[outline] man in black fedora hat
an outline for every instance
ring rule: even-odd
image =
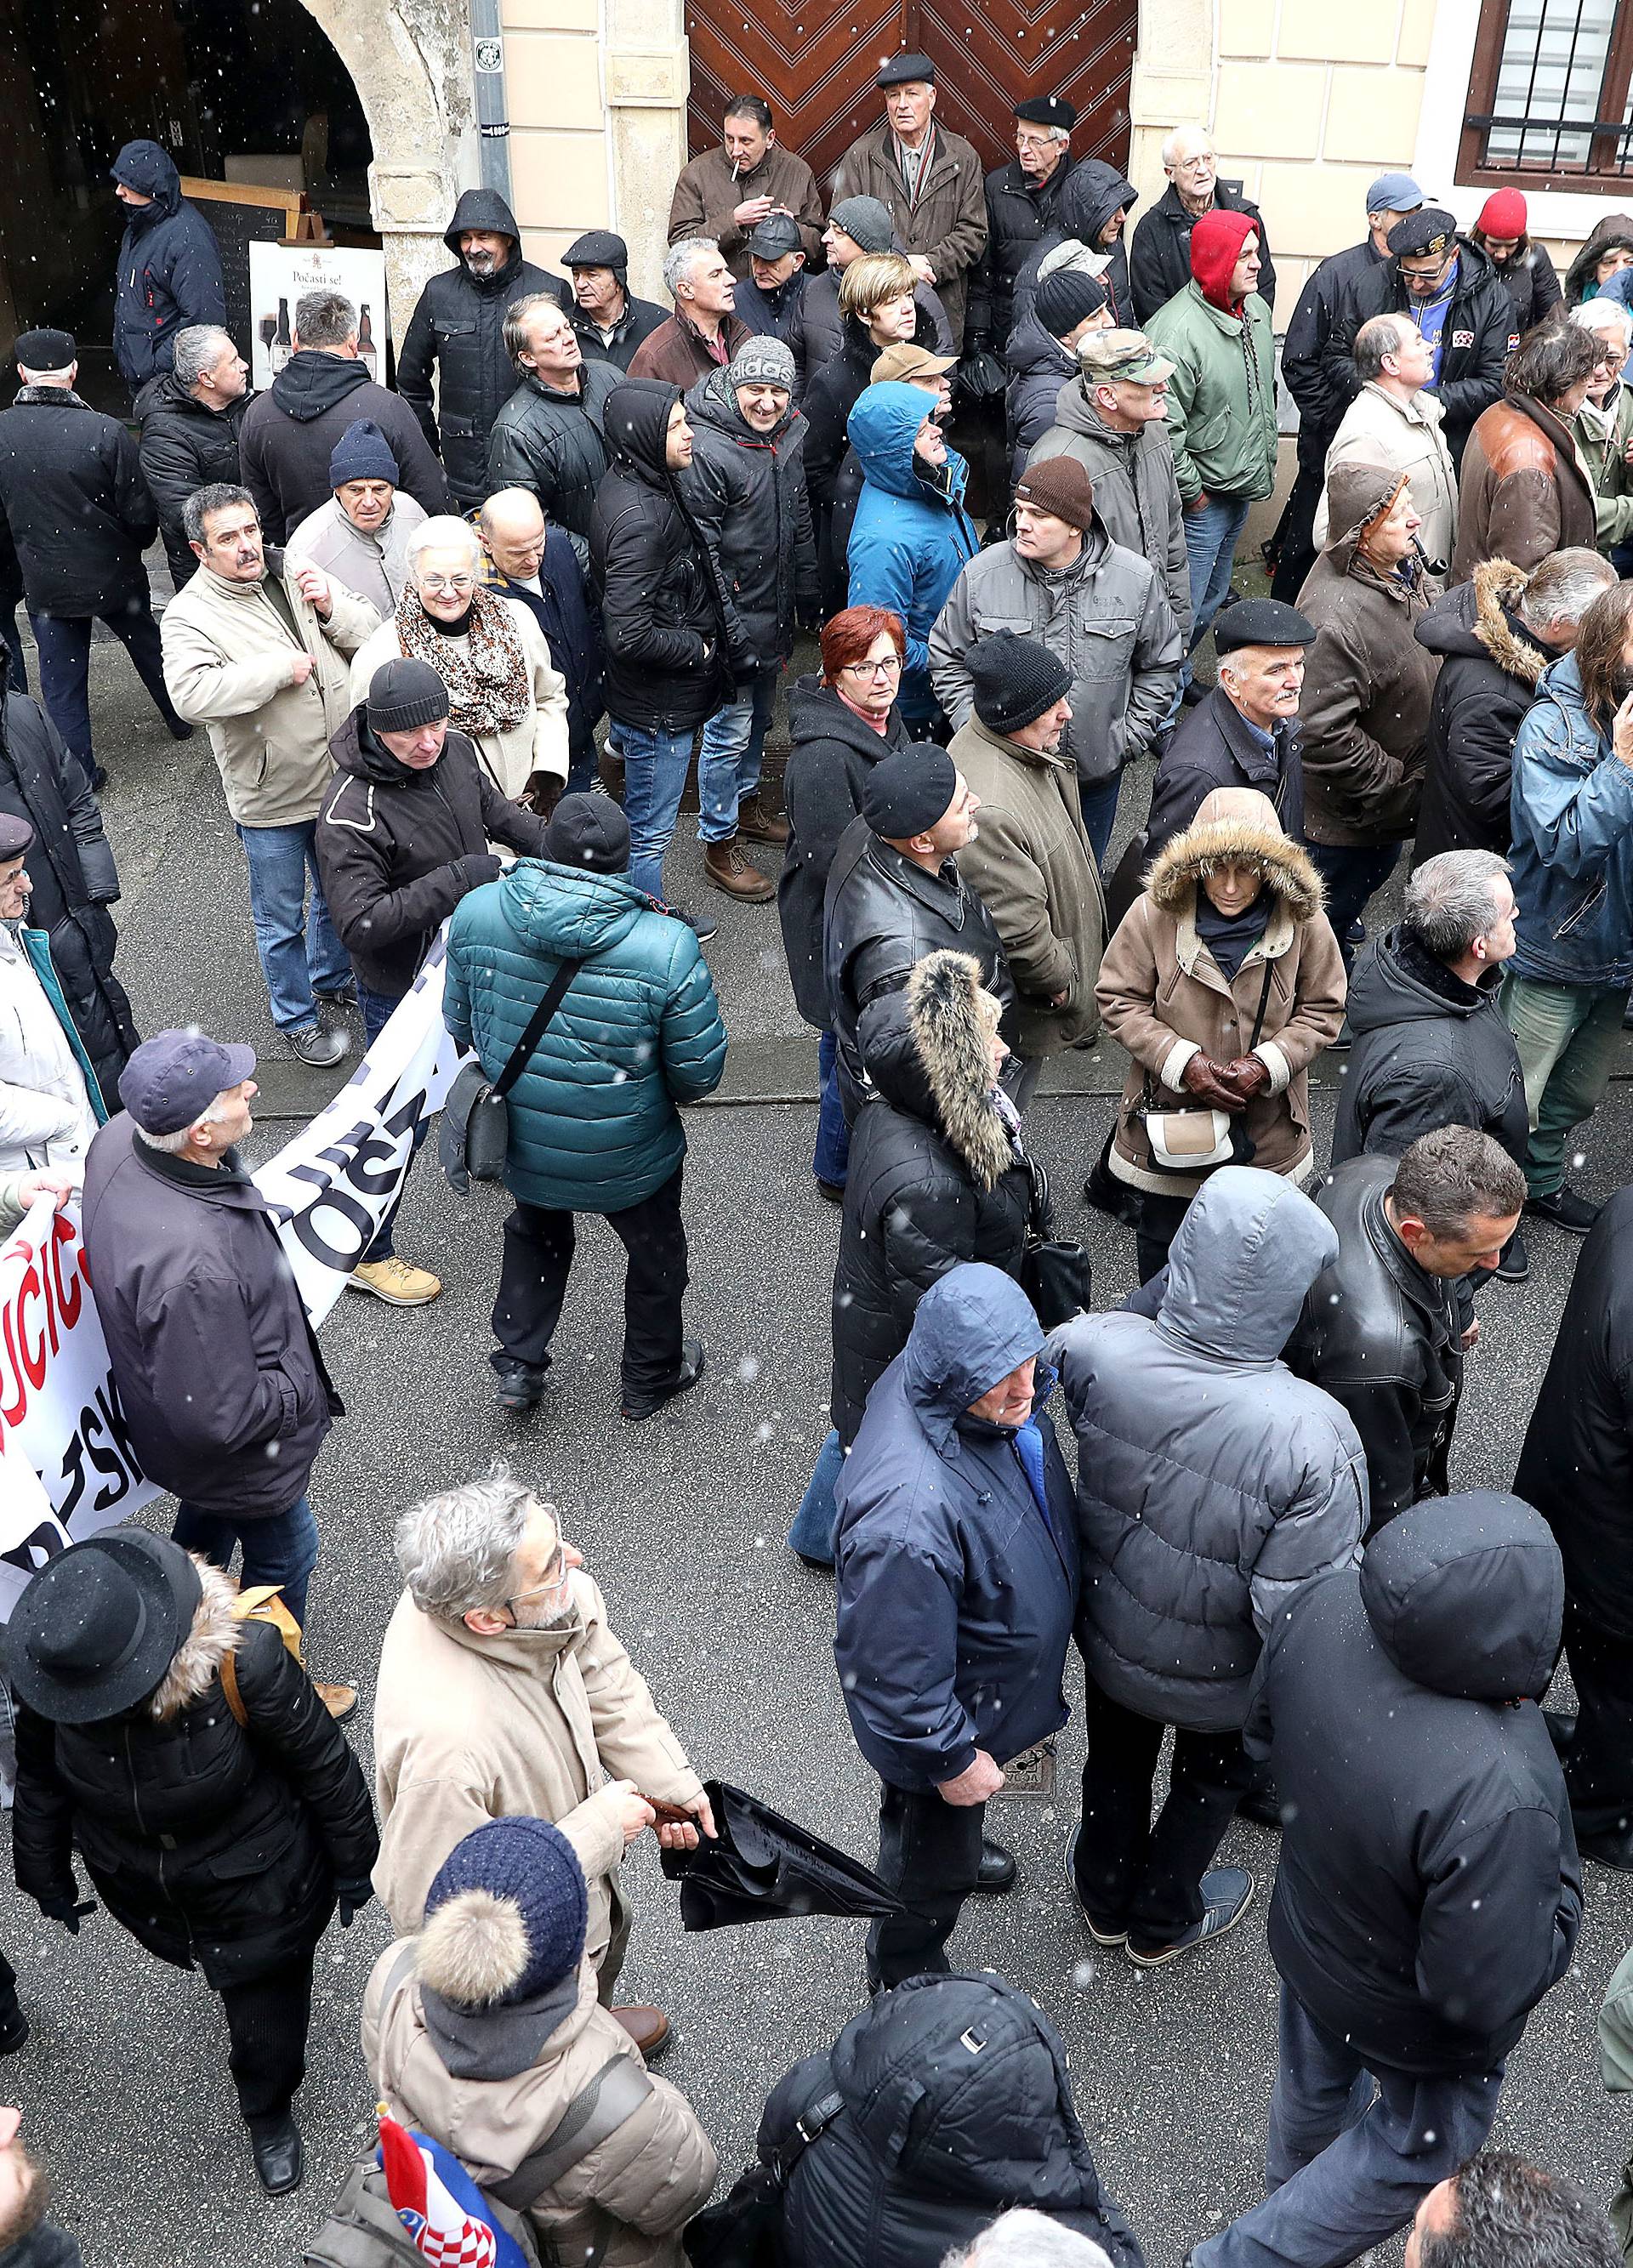
[[[344,1926],[367,1901],[378,1838],[366,1785],[345,1740],[272,1623],[239,1618],[233,1586],[220,1572],[168,1539],[126,1528],[74,1544],[32,1578],[11,1617],[6,1668],[18,1700],[13,1846],[17,1885],[75,1937],[92,1903],[79,1900],[75,1852],[109,1913],[156,1956],[184,1970],[197,1966],[221,1999],[232,2043],[229,2062],[260,2181],[273,2194],[299,2185],[303,2155],[292,2104],[303,2076],[314,1949],[337,1905]]]

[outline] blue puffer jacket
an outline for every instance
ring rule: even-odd
[[[892,1786],[923,1793],[964,1771],[980,1748],[1004,1764],[1059,1729],[1068,1714],[1060,1684],[1079,1584],[1074,1491],[1051,1422],[1040,1420],[1049,1519],[1046,1524],[1022,1466],[1013,1432],[966,1416],[970,1406],[1041,1347],[1044,1335],[1024,1292],[1000,1269],[972,1262],[951,1268],[920,1300],[906,1347],[878,1379],[839,1484],[837,1665],[853,1733],[865,1760]],[[1036,1373],[1035,1419],[1053,1391],[1055,1374],[1040,1363]]]
[[[921,479],[915,468],[913,444],[927,412],[925,390],[901,381],[886,381],[867,387],[850,411],[846,430],[865,477],[848,543],[848,605],[880,605],[898,613],[906,626],[908,644],[898,706],[908,722],[930,718],[936,709],[929,676],[928,635],[958,575],[979,547],[977,534],[962,504],[968,468],[959,453],[948,449],[944,468]]]
[[[561,959],[585,961],[508,1098],[510,1143],[505,1180],[515,1198],[546,1209],[605,1213],[637,1204],[667,1182],[683,1159],[687,1145],[676,1105],[701,1099],[719,1085],[728,1041],[710,974],[693,932],[682,922],[658,912],[625,875],[598,874],[541,860],[521,860],[502,879],[468,894],[452,916],[447,943],[445,1020],[455,1039],[475,1049],[491,1079],[502,1071]]]
[[[1586,711],[1576,658],[1569,654],[1542,673],[1536,702],[1522,721],[1516,737],[1511,798],[1511,880],[1518,908],[1518,947],[1509,965],[1515,976],[1553,983],[1619,988],[1633,983],[1633,770],[1618,759]]]
[[[200,324],[225,324],[226,313],[220,255],[215,234],[201,214],[181,198],[178,170],[166,151],[156,142],[138,139],[123,146],[111,168],[115,180],[152,200],[146,206],[129,209],[120,249],[113,342],[117,364],[134,392],[157,374],[173,368],[174,336],[183,328]]]

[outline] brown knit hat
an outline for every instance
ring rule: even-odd
[[[1063,457],[1044,460],[1028,468],[1015,489],[1015,502],[1028,504],[1086,532],[1091,525],[1093,517],[1093,489],[1086,470],[1075,458]]]

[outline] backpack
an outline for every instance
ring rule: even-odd
[[[389,2200],[384,2175],[371,2154],[353,2164],[332,2209],[299,2257],[305,2268],[425,2268],[425,2260]],[[499,2204],[484,2191],[485,2210],[513,2240],[530,2268],[543,2268],[534,2235],[527,2218]]]
[[[257,1620],[271,1624],[280,1633],[284,1646],[299,1665],[302,1663],[302,1630],[284,1602],[277,1585],[263,1585],[239,1590],[234,1600],[233,1612],[240,1621]],[[223,1658],[218,1674],[229,1710],[240,1729],[248,1729],[248,1719],[239,1689],[234,1657],[230,1652]]]

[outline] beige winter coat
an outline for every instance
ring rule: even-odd
[[[577,2002],[527,2067],[507,2078],[454,2077],[425,2026],[420,1989],[397,1944],[382,1954],[366,1988],[361,2040],[372,2085],[395,2118],[416,2126],[454,2152],[477,2184],[497,2185],[545,2144],[573,2098],[614,2058],[642,2059],[630,2036],[598,2003],[595,1971],[587,1958],[580,1968]],[[595,2261],[597,2268],[679,2268],[681,2228],[708,2198],[717,2174],[716,2153],[683,2095],[661,2077],[652,2076],[650,2095],[616,2130],[536,2199],[528,2212],[562,2264]],[[503,2023],[502,2010],[484,2021]]]
[[[565,678],[553,664],[547,641],[531,610],[521,602],[491,591],[489,594],[506,609],[523,645],[529,674],[531,698],[517,724],[508,731],[477,733],[455,713],[449,722],[472,740],[482,765],[504,796],[514,801],[536,770],[565,782],[568,769],[568,712]],[[351,666],[351,705],[366,701],[373,674],[384,662],[399,658],[403,651],[395,619],[386,619],[358,651]],[[439,641],[462,656],[468,649],[467,639]]]
[[[268,574],[277,572],[292,616],[293,630],[262,583],[238,585],[202,566],[164,609],[160,625],[165,680],[171,699],[184,718],[206,724],[233,821],[253,827],[290,826],[314,819],[335,772],[328,745],[351,710],[347,663],[380,621],[375,608],[341,585],[332,582],[331,615],[324,622],[301,596],[280,553],[269,551]],[[315,665],[302,686],[290,682],[291,659],[302,651]]]
[[[1262,996],[1266,1011],[1254,1053],[1270,1071],[1270,1086],[1252,1098],[1240,1118],[1259,1168],[1304,1182],[1313,1169],[1306,1076],[1309,1062],[1335,1038],[1342,1022],[1346,989],[1340,950],[1321,906],[1321,884],[1305,851],[1282,836],[1267,798],[1252,794],[1259,816],[1213,816],[1223,797],[1246,804],[1245,792],[1223,789],[1208,797],[1192,826],[1171,840],[1151,865],[1146,888],[1106,947],[1097,990],[1105,1029],[1133,1057],[1120,1103],[1109,1167],[1114,1177],[1139,1189],[1181,1198],[1193,1196],[1202,1179],[1155,1171],[1142,1110],[1206,1108],[1183,1085],[1184,1066],[1199,1051],[1223,1065],[1245,1054]],[[1260,861],[1271,904],[1267,925],[1229,983],[1197,930],[1202,866],[1235,858]]]
[[[833,184],[830,206],[858,195],[873,196],[887,207],[901,249],[930,261],[935,287],[944,307],[956,352],[962,345],[969,276],[986,249],[989,228],[981,159],[971,144],[935,120],[935,147],[928,162],[916,203],[910,199],[897,156],[894,135],[886,116],[852,142],[841,158]]]
[[[1100,1021],[1094,990],[1105,943],[1105,909],[1099,879],[1083,821],[1075,763],[1068,753],[1052,756],[1023,748],[972,718],[955,736],[948,752],[981,801],[977,838],[957,854],[959,873],[982,900],[998,929],[1019,998],[1017,1047],[1027,1059],[1054,1054],[1094,1035]],[[1050,1003],[1063,990],[1068,997],[1058,1009]]]
[[[595,1581],[580,1569],[573,1576],[575,1616],[561,1627],[477,1637],[460,1620],[432,1618],[403,1594],[388,1628],[378,1675],[373,1727],[381,1849],[373,1881],[399,1936],[419,1928],[426,1891],[444,1860],[463,1836],[493,1818],[527,1814],[557,1824],[573,1845],[589,1886],[587,1957],[602,1970],[612,1939],[624,1840],[608,1782],[628,1778],[646,1795],[686,1805],[701,1793],[701,1783],[621,1643],[608,1628],[605,1603]]]
[[[1408,478],[1414,505],[1422,522],[1418,537],[1430,561],[1443,572],[1452,560],[1457,533],[1458,475],[1442,433],[1444,411],[1437,395],[1422,388],[1405,404],[1374,382],[1368,382],[1349,405],[1326,457],[1323,493],[1318,504],[1313,538],[1318,550],[1326,546],[1328,534],[1328,503],[1324,482],[1338,464],[1376,464]]]

